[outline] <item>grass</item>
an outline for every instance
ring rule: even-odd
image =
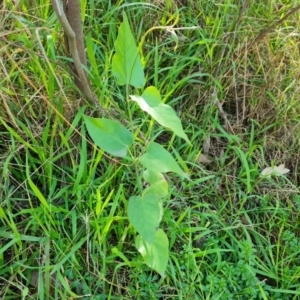
[[[129,224],[126,211],[129,197],[139,192],[142,180],[133,166],[113,159],[94,147],[89,140],[82,122],[82,113],[92,113],[93,107],[84,106],[86,101],[78,95],[67,70],[67,59],[64,55],[62,31],[47,1],[31,8],[22,0],[17,5],[7,0],[0,19],[3,30],[0,39],[1,51],[0,172],[0,299],[272,299],[299,299],[300,255],[299,138],[300,134],[299,77],[299,17],[296,13],[251,45],[260,32],[277,21],[296,5],[296,1],[273,1],[242,6],[238,1],[227,0],[217,4],[211,1],[97,1],[85,1],[84,24],[92,87],[107,115],[128,122],[128,108],[133,119],[131,128],[140,138],[137,149],[143,149],[144,143],[154,137],[174,155],[182,167],[190,173],[191,181],[182,181],[174,175],[168,174],[172,187],[165,209],[162,225],[170,240],[170,256],[165,279],[159,276],[145,265],[134,245],[135,231]],[[123,9],[127,14],[134,34],[139,42],[147,30],[156,26],[174,26],[182,29],[171,32],[165,29],[155,29],[146,36],[143,49],[148,85],[154,84],[160,91],[164,100],[177,110],[193,146],[164,132],[131,103],[125,103],[126,92],[117,85],[111,71],[111,60]],[[285,176],[263,178],[259,175],[265,167],[283,164],[291,171]],[[201,154],[209,158],[210,162],[201,163]]]

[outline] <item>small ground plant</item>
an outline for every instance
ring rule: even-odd
[[[131,156],[128,161],[134,164],[138,161],[145,169],[142,177],[150,185],[141,191],[141,195],[130,197],[128,207],[128,216],[130,222],[139,234],[136,238],[135,245],[144,258],[146,264],[164,276],[169,256],[169,244],[168,239],[164,231],[158,228],[163,215],[163,200],[168,194],[168,184],[162,173],[173,172],[184,178],[186,175],[175,161],[171,154],[155,141],[151,141],[146,145],[141,146],[147,150],[142,156],[138,157]],[[125,85],[126,89],[126,101],[128,101],[128,95],[129,85],[138,88],[143,88],[145,80],[142,62],[134,38],[132,34],[126,14],[124,12],[123,16],[124,20],[120,27],[115,46],[117,50],[112,61],[112,70],[116,78],[119,85]],[[135,139],[135,135],[128,130],[119,122],[103,118],[98,119],[84,116],[85,123],[89,133],[95,143],[103,150],[112,155],[126,159],[127,154]],[[190,143],[187,136],[184,132],[180,121],[175,112],[170,106],[163,103],[159,91],[153,85],[146,88],[141,96],[131,95],[130,98],[137,103],[142,110],[146,112],[155,120],[160,124],[170,129],[177,135]],[[131,155],[138,152],[134,150]],[[136,167],[137,172],[140,168]],[[131,119],[131,128],[133,124]]]

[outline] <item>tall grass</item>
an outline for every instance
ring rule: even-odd
[[[172,175],[172,188],[162,224],[170,239],[170,256],[166,278],[161,278],[144,264],[134,245],[134,230],[128,223],[126,211],[129,197],[138,190],[142,179],[136,178],[131,165],[111,158],[92,145],[82,123],[82,113],[92,114],[94,108],[86,105],[84,98],[78,94],[69,74],[63,47],[63,35],[49,2],[42,1],[33,6],[22,0],[17,3],[10,1],[5,2],[0,19],[3,31],[0,37],[1,106],[0,123],[0,299],[275,299],[298,299],[300,294],[299,231],[300,227],[299,168],[299,43],[298,38],[299,18],[296,13],[251,45],[259,33],[285,15],[296,3],[291,1],[284,6],[277,1],[244,5],[237,1],[228,0],[217,3],[210,1],[82,1],[86,47],[89,63],[89,74],[93,89],[103,107],[103,112],[128,124],[127,106],[133,118],[132,129],[146,139],[155,138],[173,154],[192,180],[182,182]],[[166,102],[176,109],[192,142],[192,147],[168,134],[161,135],[160,127],[140,112],[134,104],[125,102],[125,91],[116,84],[111,72],[111,60],[123,9],[127,13],[134,34],[140,42],[147,30],[158,26],[146,36],[142,52],[146,63],[147,85],[156,84]],[[263,178],[259,175],[264,167],[283,164],[291,170],[286,176]]]

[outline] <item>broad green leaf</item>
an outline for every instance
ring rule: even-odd
[[[162,172],[160,173],[173,172],[178,174],[181,176],[186,177],[186,175],[179,166],[171,154],[160,145],[154,142],[151,142],[148,146],[146,153],[140,157],[140,161],[143,166],[148,169],[155,172]]]
[[[164,180],[164,176],[161,173],[149,170],[145,170],[143,173],[143,179],[147,182],[151,184],[154,184],[160,181]]]
[[[162,198],[168,195],[168,183],[165,179],[163,175],[161,173],[148,170],[144,170],[143,176],[144,180],[151,184],[150,185],[150,186],[144,190],[144,195],[151,195],[151,194],[158,198]]]
[[[160,211],[159,200],[155,196],[151,195],[147,195],[142,197],[138,196],[134,196],[129,199],[128,210],[128,217],[130,222],[138,233],[149,243],[151,243],[155,237],[159,225],[160,219]]]
[[[116,52],[115,53],[112,60],[112,71],[117,80],[118,85],[127,85],[129,84],[137,88],[143,87],[145,79],[144,78],[144,73],[142,63],[138,51],[135,40],[131,31],[129,23],[127,17],[125,13],[123,13],[123,21],[120,26],[117,39],[115,43]]]
[[[158,198],[162,198],[167,196],[168,194],[168,183],[164,180],[151,185],[149,187],[144,190],[143,194],[146,195],[153,195]]]
[[[169,242],[167,237],[163,230],[159,229],[158,230],[152,243],[150,244],[146,242],[141,236],[137,236],[135,243],[137,249],[143,257],[146,264],[157,272],[164,277],[165,275],[165,271],[167,266],[169,255]]]
[[[116,121],[103,118],[95,118],[84,116],[84,120],[89,134],[93,140],[95,144],[105,151],[112,155],[120,157],[126,156],[128,148],[133,142],[133,137],[132,133],[121,124]]]
[[[130,96],[132,100],[137,102],[140,108],[145,111],[161,125],[172,130],[175,134],[187,141],[189,144],[190,142],[182,127],[181,122],[176,113],[170,106],[163,103],[161,99],[161,96],[158,90],[154,86],[150,86],[143,92],[142,96],[133,96],[135,95]]]

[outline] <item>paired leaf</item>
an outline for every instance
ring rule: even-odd
[[[138,233],[149,243],[151,243],[155,237],[159,224],[160,220],[160,216],[161,208],[160,210],[159,200],[153,195],[146,195],[142,197],[138,196],[134,196],[129,199],[128,210],[128,217],[130,222]]]
[[[140,157],[140,161],[143,166],[148,169],[155,172],[162,172],[160,173],[173,172],[178,174],[181,176],[186,177],[186,175],[179,166],[171,154],[160,145],[154,142],[151,142],[148,146],[146,153]]]
[[[161,125],[172,130],[175,134],[184,139],[189,143],[190,142],[182,127],[181,122],[176,113],[170,106],[163,103],[161,99],[161,96],[158,90],[153,86],[146,89],[141,96],[133,96],[135,95],[130,96],[132,100],[137,102],[140,108],[148,113],[154,119]]]
[[[157,272],[164,277],[165,275],[165,271],[167,266],[169,255],[169,242],[167,237],[163,230],[159,229],[156,233],[154,240],[151,244],[147,243],[141,236],[137,236],[135,243],[137,249],[143,257],[146,264]]]
[[[137,88],[143,87],[145,79],[144,78],[144,73],[142,64],[134,38],[132,33],[130,27],[127,17],[125,13],[123,13],[123,21],[120,26],[117,39],[115,43],[116,52],[115,53],[112,60],[112,71],[117,80],[118,85],[131,85]]]
[[[126,156],[129,146],[132,145],[134,139],[132,133],[127,129],[123,125],[116,121],[103,118],[95,118],[84,116],[84,120],[89,134],[93,140],[95,144],[105,151],[112,155],[120,157]]]

